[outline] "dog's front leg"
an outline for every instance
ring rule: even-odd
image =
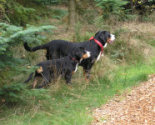
[[[70,71],[65,74],[65,79],[67,84],[71,84],[72,72]]]
[[[90,77],[90,70],[84,70],[84,76],[87,81]]]
[[[36,88],[43,88],[43,87],[48,85],[48,82],[44,80],[43,81],[41,84],[42,85],[40,85]]]
[[[94,63],[91,63],[83,67],[85,79],[88,80],[90,77],[90,72],[92,67]]]

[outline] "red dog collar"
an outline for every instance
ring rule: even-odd
[[[94,40],[96,44],[98,44],[99,45],[101,49],[101,54],[103,51],[103,45],[100,43],[102,42],[100,42],[92,36],[89,40]]]

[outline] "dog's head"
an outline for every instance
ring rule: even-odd
[[[71,53],[71,57],[75,58],[76,60],[81,61],[84,59],[89,58],[91,56],[90,52],[86,50],[82,47],[77,47],[73,48],[73,49]]]
[[[111,34],[109,33],[111,32],[105,31],[98,31],[95,35],[95,37],[94,38],[98,40],[102,43],[103,47],[106,43],[111,43],[109,44],[113,43],[114,39],[115,41],[115,35]]]

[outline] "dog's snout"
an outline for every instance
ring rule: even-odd
[[[111,40],[114,41],[115,39],[115,35],[111,34]]]

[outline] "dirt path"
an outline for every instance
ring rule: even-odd
[[[95,109],[93,113],[94,119],[93,123],[90,125],[155,125],[155,74],[149,76],[149,80],[146,82],[141,83],[140,86],[136,87],[131,90],[131,92],[125,93],[122,96],[116,97],[110,101],[105,105],[102,106],[102,107]]]

